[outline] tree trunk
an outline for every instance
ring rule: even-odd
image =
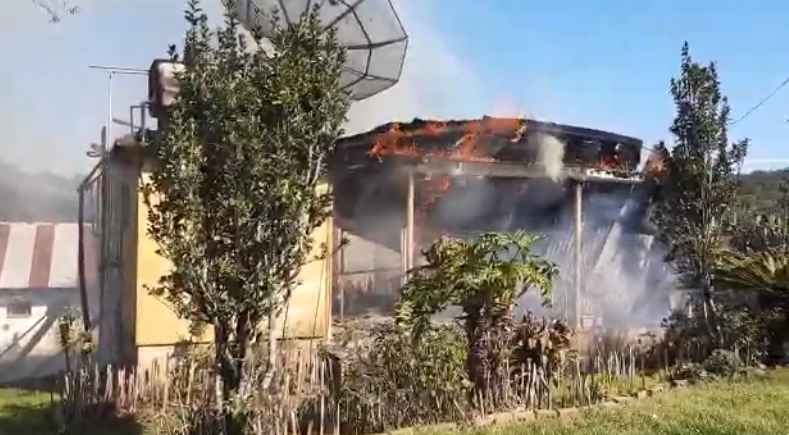
[[[469,349],[467,360],[467,372],[474,386],[475,398],[482,401],[481,405],[492,410],[502,404],[507,385],[508,375],[506,371],[507,345],[510,338],[511,310],[490,304],[480,306],[468,307],[464,310],[466,315],[465,326]]]
[[[246,373],[246,360],[251,338],[252,329],[248,325],[248,317],[241,313],[239,317],[235,328],[226,323],[218,321],[215,325],[215,346],[218,375],[221,385],[221,394],[218,400],[218,408],[220,412],[223,425],[221,435],[242,435],[245,424],[244,414],[238,414],[226,406],[239,394],[242,393],[241,389]],[[229,332],[235,329],[235,334]]]
[[[711,285],[705,280],[702,290],[702,307],[705,324],[710,338],[715,347],[722,348],[725,346],[722,328],[719,321],[719,315],[716,304],[714,304]],[[715,349],[707,349],[708,353]]]

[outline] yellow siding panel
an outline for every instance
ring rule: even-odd
[[[330,254],[327,258],[313,261],[305,265],[298,276],[301,283],[292,293],[290,302],[278,322],[278,326],[282,331],[285,338],[310,338],[323,337],[327,336],[330,320],[330,302],[332,275],[331,266],[332,262]],[[322,246],[328,246],[328,253],[332,252],[333,222],[329,220],[314,231],[315,245],[313,256],[321,254]]]
[[[176,315],[166,301],[149,293],[147,288],[156,284],[161,276],[167,272],[172,265],[169,261],[156,254],[156,243],[148,237],[147,231],[148,225],[147,217],[148,211],[142,192],[138,196],[138,211],[137,215],[138,237],[136,323],[136,345],[141,346],[157,346],[174,344],[189,337],[188,333],[189,323]],[[316,338],[325,337],[328,332],[330,320],[331,270],[331,256],[325,259],[314,261],[306,265],[300,274],[302,283],[293,293],[288,307],[277,323],[286,338]],[[323,244],[332,250],[333,224],[330,219],[315,231],[316,245],[314,254],[318,255]],[[211,341],[213,335],[208,327],[203,341]],[[146,180],[150,174],[142,174]],[[322,185],[321,189],[326,189],[329,185]]]
[[[171,268],[171,263],[156,253],[157,248],[156,243],[148,235],[148,209],[144,195],[141,190],[138,194],[138,211],[137,215],[138,235],[137,272],[137,291],[136,310],[137,314],[136,331],[136,346],[149,346],[170,345],[189,338],[189,322],[177,316],[165,300],[151,294],[148,289],[156,285],[161,277]],[[143,174],[143,178],[147,183],[149,174]]]

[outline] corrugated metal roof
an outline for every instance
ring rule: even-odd
[[[0,289],[49,288],[74,288],[79,286],[78,250],[79,225],[75,223],[0,223]],[[86,239],[85,248],[86,278],[88,283],[96,282],[97,272],[96,242],[89,227],[86,227],[85,235]]]

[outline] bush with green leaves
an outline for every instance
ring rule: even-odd
[[[554,279],[559,273],[554,264],[533,254],[531,248],[537,237],[524,232],[504,233],[493,232],[477,235],[467,239],[442,237],[423,252],[426,264],[413,270],[401,293],[397,308],[397,324],[417,342],[421,339],[433,316],[453,306],[459,307],[463,313],[457,319],[462,323],[468,346],[466,366],[477,397],[484,401],[484,408],[496,407],[504,403],[510,374],[508,370],[511,349],[509,345],[513,328],[513,310],[518,299],[527,291],[539,291],[545,302],[549,303]]]
[[[461,331],[455,325],[439,325],[431,324],[423,332],[420,340],[416,341],[396,327],[382,325],[373,331],[370,339],[356,345],[344,366],[340,394],[342,424],[344,433],[378,433],[389,429],[413,425],[462,420],[466,418],[471,386],[465,371],[466,343]]]
[[[536,368],[550,381],[561,368],[571,350],[571,339],[574,333],[566,323],[560,320],[551,320],[538,317],[529,312],[525,314],[521,320],[514,328],[512,340],[512,364],[515,368],[516,374],[529,372]]]
[[[715,349],[703,363],[702,366],[707,373],[716,376],[723,376],[730,377],[735,375],[744,365],[740,357],[734,352],[723,349]]]
[[[670,368],[667,374],[667,380],[672,381],[685,381],[693,383],[702,381],[708,378],[708,374],[700,364],[689,362],[682,362]]]
[[[705,332],[707,327],[703,318],[699,316],[690,316],[683,312],[675,312],[664,321],[665,332],[662,345],[666,350],[668,362],[673,363],[684,361],[702,362],[716,349],[723,348],[736,351],[742,359],[749,363],[757,362],[765,357],[769,344],[769,328],[774,322],[776,314],[770,311],[751,310],[739,304],[728,304],[722,303],[718,313],[721,320],[721,335],[723,339],[722,344]]]

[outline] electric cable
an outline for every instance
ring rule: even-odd
[[[784,81],[769,94],[755,105],[738,118],[730,123],[731,126],[735,125],[742,121],[753,113],[775,96],[779,91],[789,83],[789,76]]]

